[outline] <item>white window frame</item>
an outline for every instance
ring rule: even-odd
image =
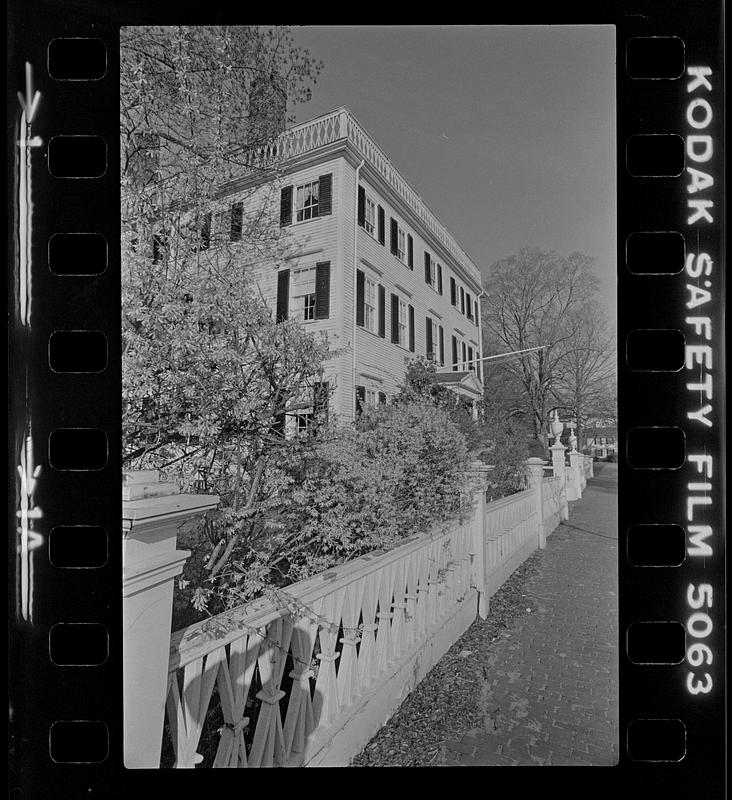
[[[365,275],[364,280],[364,328],[373,333],[377,333],[379,320],[378,319],[378,284]]]
[[[398,297],[398,312],[397,327],[399,339],[398,344],[404,348],[408,348],[409,327],[408,314],[408,305],[406,301]]]
[[[408,253],[407,249],[408,245],[407,232],[397,221],[397,251],[396,255],[399,260],[406,264],[407,263]]]
[[[429,318],[431,327],[432,345],[433,360],[435,364],[442,366],[443,362],[440,358],[439,335],[439,326],[437,322],[431,318]]]
[[[319,179],[317,178],[294,186],[294,219],[295,223],[305,222],[319,217]],[[310,187],[311,195],[311,202],[307,205],[305,191]],[[314,194],[314,203],[312,200]]]
[[[368,387],[364,387],[365,395],[365,404],[372,407],[378,406],[379,402],[379,394],[378,390]]]
[[[316,302],[315,285],[316,270],[314,266],[299,268],[292,270],[290,280],[290,288],[289,317],[305,323],[315,321],[315,306]],[[312,285],[313,291],[300,294],[296,293],[297,281],[295,277],[301,273],[312,273]]]
[[[439,293],[438,278],[438,262],[434,261],[430,256],[430,285],[434,291]]]
[[[375,200],[368,195],[365,195],[364,222],[364,228],[373,238],[377,238],[377,204]]]

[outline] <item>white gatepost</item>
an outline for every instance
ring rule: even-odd
[[[213,495],[179,494],[177,485],[160,482],[157,470],[125,472],[123,490],[123,714],[124,765],[128,768],[159,768],[167,691],[174,578],[181,573],[190,551],[176,549],[178,528],[183,524],[217,506],[219,498]]]
[[[560,520],[568,520],[568,507],[566,477],[565,460],[565,449],[563,445],[557,441],[555,444],[550,447],[553,473],[553,475],[560,477]]]
[[[471,522],[471,549],[469,554],[471,558],[471,575],[472,583],[478,593],[478,614],[481,619],[486,619],[489,611],[489,598],[486,591],[485,572],[485,540],[484,523],[485,525],[487,476],[490,470],[481,462],[474,462],[471,466],[471,474],[473,478],[477,478],[479,484],[474,493],[474,512]]]
[[[569,453],[570,462],[577,488],[578,499],[581,499],[585,482],[584,484],[583,455],[579,452],[574,450]]]
[[[544,510],[543,492],[544,474],[544,462],[541,458],[533,457],[527,460],[530,476],[530,486],[535,490],[538,525],[538,547],[543,550],[546,546],[546,533],[543,516]]]

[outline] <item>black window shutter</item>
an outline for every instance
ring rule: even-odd
[[[442,271],[442,267],[439,263],[437,266],[437,275],[438,291],[441,296],[443,294]]]
[[[328,174],[319,177],[318,217],[332,214],[332,174]]]
[[[280,226],[286,226],[291,224],[292,220],[292,207],[293,185],[282,187],[281,194],[280,219]]]
[[[277,292],[276,321],[280,322],[288,318],[289,300],[289,287],[290,269],[285,269],[278,272]]]
[[[378,206],[378,240],[381,245],[385,245],[385,214],[384,209],[380,206]]]
[[[472,320],[472,313],[473,309],[472,300],[470,293],[466,292],[466,304],[467,314],[468,318]]]
[[[408,257],[408,265],[410,269],[413,269],[413,241],[412,236],[408,234],[407,237],[407,241],[408,249],[407,253]]]
[[[414,307],[411,305],[409,305],[409,347],[410,351],[415,352],[415,320]]]
[[[458,367],[458,343],[457,339],[454,335],[451,337],[452,341],[452,367],[453,371],[457,371]]]
[[[397,295],[391,294],[391,339],[392,343],[399,343],[399,330],[398,326],[399,312],[399,300]]]
[[[316,264],[315,299],[315,319],[328,319],[330,307],[330,262],[320,262]]]
[[[474,311],[475,309],[474,320],[477,325],[479,321],[479,305],[478,300],[474,300]]]
[[[211,223],[212,217],[210,211],[204,215],[201,229],[200,240],[200,247],[203,251],[209,248],[211,241]]]
[[[363,327],[365,323],[365,310],[364,306],[365,302],[365,275],[361,270],[357,270],[356,281],[356,324]]]
[[[379,284],[378,287],[378,320],[379,318],[378,328],[379,336],[385,339],[385,289],[383,285]]]
[[[457,303],[456,284],[454,277],[450,277],[450,301],[453,306],[456,306]]]
[[[465,363],[467,360],[467,347],[464,341],[461,344],[461,348],[462,362],[463,372],[465,369]]]
[[[460,307],[461,313],[465,314],[465,293],[463,287],[460,287]]]
[[[430,255],[426,250],[424,253],[424,271],[425,283],[431,283],[431,262]]]
[[[243,202],[235,202],[231,208],[230,231],[230,241],[238,241],[242,239],[243,216]]]
[[[473,370],[474,369],[473,358],[473,348],[469,346],[468,349],[468,364],[467,366],[469,370]]]
[[[385,393],[380,391],[378,394],[379,402],[381,404],[386,404],[386,395]]]
[[[364,408],[365,402],[365,386],[357,385],[356,388],[356,415],[359,416],[362,414]]]
[[[358,186],[358,225],[364,228],[365,222],[365,190],[362,186]]]
[[[392,218],[390,219],[391,226],[391,232],[390,241],[391,253],[396,255],[398,252],[398,226],[397,221]]]
[[[444,331],[442,326],[439,326],[439,360],[440,364],[444,364],[445,359],[444,356]]]
[[[426,326],[425,330],[426,334],[426,354],[429,359],[432,355],[433,346],[432,337],[432,326],[430,318],[426,316]]]

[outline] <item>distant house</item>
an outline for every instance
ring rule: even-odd
[[[603,460],[617,457],[618,447],[617,425],[615,420],[594,418],[586,421],[584,431],[586,446],[596,460]]]
[[[280,227],[288,254],[276,270],[271,263],[247,265],[278,320],[299,319],[312,333],[325,333],[336,354],[327,362],[324,376],[331,390],[330,407],[344,420],[353,419],[365,405],[388,402],[403,381],[407,363],[418,356],[435,361],[442,380],[471,402],[482,396],[480,304],[481,276],[477,266],[346,107],[295,126],[250,152],[252,165],[276,163],[281,174],[278,194],[270,209]],[[261,192],[253,169],[251,176],[230,182],[219,195],[222,210],[213,216],[230,240],[241,234],[242,204],[264,204],[273,184],[261,180]],[[291,425],[304,425],[313,409],[306,397],[292,416]]]

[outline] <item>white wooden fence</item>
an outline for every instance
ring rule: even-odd
[[[275,599],[262,599],[180,630],[171,636],[165,702],[166,721],[162,752],[135,754],[135,742],[126,743],[126,766],[225,767],[346,765],[357,755],[409,693],[480,614],[487,614],[489,598],[560,522],[565,475],[545,477],[539,460],[529,489],[488,504],[482,491],[476,494],[473,514],[467,522],[450,524],[417,537],[386,553],[373,553],[279,591]],[[126,721],[134,702],[125,697]],[[131,644],[126,643],[126,665]]]

